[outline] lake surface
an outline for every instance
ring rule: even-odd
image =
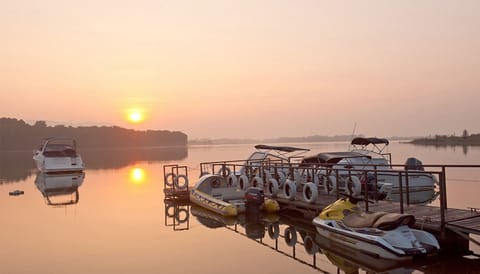
[[[187,148],[163,148],[100,150],[80,149],[86,164],[85,177],[48,178],[36,172],[30,151],[0,152],[0,217],[2,221],[2,230],[0,234],[0,273],[244,273],[364,273],[368,270],[375,270],[376,260],[363,260],[361,265],[350,256],[351,252],[318,240],[309,220],[303,220],[294,214],[245,217],[234,219],[223,218],[184,204],[165,204],[163,189],[163,164],[178,164],[189,166],[190,185],[198,178],[200,161],[245,159],[253,150],[253,145],[224,145],[220,146],[195,146]],[[418,146],[393,142],[390,147],[393,163],[403,163],[407,157],[415,156],[427,164],[480,164],[480,147],[451,147],[441,148]],[[447,169],[448,206],[457,208],[480,207],[480,170],[464,169]],[[443,259],[402,266],[387,266],[390,273],[480,273],[479,259],[461,258]],[[348,148],[347,143],[316,143],[312,144],[294,144],[315,151],[342,151]],[[44,186],[51,179],[69,185],[61,191],[48,189]],[[290,246],[283,236],[285,230],[296,231],[297,243]],[[9,192],[17,189],[26,192],[20,196],[9,196]],[[478,247],[472,245],[473,251],[480,253]],[[280,235],[275,234],[275,229],[279,229]]]

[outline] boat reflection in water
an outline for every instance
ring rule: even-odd
[[[397,273],[410,273],[414,270],[407,267],[412,266],[388,260],[377,259],[358,252],[354,252],[338,244],[320,236],[311,222],[301,214],[297,212],[283,212],[279,214],[266,214],[262,212],[249,212],[235,216],[222,216],[211,211],[185,202],[180,204],[165,201],[165,224],[171,223],[167,226],[173,226],[174,230],[180,230],[179,227],[183,224],[182,230],[188,230],[190,216],[194,216],[198,222],[208,228],[213,229],[223,228],[246,237],[283,255],[319,271],[329,273],[329,266],[324,263],[327,259],[339,271],[347,273],[357,273],[361,270],[371,273],[382,272]],[[303,248],[305,252],[299,252],[298,248]],[[189,206],[191,214],[187,212]]]
[[[85,176],[85,172],[77,173],[51,174],[45,174],[41,172],[38,172],[35,180],[35,184],[37,188],[42,194],[44,198],[47,205],[57,207],[65,206],[79,203],[79,194],[78,189],[82,184],[84,180]]]

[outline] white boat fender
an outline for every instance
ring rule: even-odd
[[[295,245],[297,242],[297,236],[296,229],[292,226],[288,226],[290,227],[285,228],[284,235],[285,241],[287,245],[291,247]]]
[[[303,200],[309,203],[314,203],[318,197],[318,189],[317,185],[312,182],[308,182],[308,183],[304,185],[303,190]]]
[[[270,178],[267,183],[266,191],[267,195],[271,196],[272,197],[276,197],[279,191],[279,185],[277,180],[273,178]]]
[[[248,177],[246,175],[242,175],[239,177],[238,184],[239,188],[243,190],[245,190],[250,186]]]
[[[271,178],[272,178],[272,175],[270,171],[266,170],[264,170],[265,177],[267,181]]]
[[[177,210],[176,209],[175,215],[175,219],[176,219],[178,223],[182,223],[186,222],[189,218],[189,213],[185,208],[181,208]]]
[[[173,187],[174,183],[176,179],[176,175],[173,173],[169,173],[164,176],[164,181],[167,186],[172,187]]]
[[[278,238],[279,236],[279,229],[280,231],[279,224],[277,223],[270,223],[267,228],[269,237],[274,240]]]
[[[304,239],[304,246],[305,250],[309,255],[313,255],[318,252],[319,249],[317,245],[314,241],[310,235],[306,235]]]
[[[283,171],[279,171],[277,172],[278,178],[279,188],[282,188],[286,180],[286,176],[284,172]]]
[[[179,189],[185,189],[188,185],[188,177],[185,175],[181,174],[176,177],[174,183],[176,188]],[[184,182],[181,182],[182,181]]]
[[[360,179],[356,176],[350,176],[350,179],[348,179],[347,186],[348,194],[352,196],[359,196],[361,193],[361,184]]]
[[[257,176],[255,176],[252,181],[252,185],[253,187],[257,187],[263,189],[264,183],[263,184],[263,179],[261,177]]]
[[[337,186],[336,177],[332,175],[330,176],[325,176],[324,179],[324,189],[327,194],[330,194],[336,191]]]
[[[283,193],[288,200],[292,201],[295,199],[296,189],[296,182],[289,179],[287,179],[284,186],[283,191]]]
[[[231,173],[230,167],[229,169],[228,167],[224,165],[224,167],[223,165],[221,169],[220,167],[220,170],[216,173],[219,175],[221,175],[225,177],[229,176]]]
[[[230,174],[227,178],[227,185],[230,186],[237,186],[238,182],[237,178],[234,174]]]
[[[313,182],[315,185],[319,185],[320,183],[320,177],[315,174],[314,174],[312,178],[313,178]]]

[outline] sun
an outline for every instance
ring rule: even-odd
[[[127,110],[127,115],[126,117],[129,122],[134,123],[139,123],[144,121],[145,119],[145,114],[143,110],[139,109],[131,109]]]

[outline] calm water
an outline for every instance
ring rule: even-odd
[[[164,164],[179,163],[190,167],[189,172],[191,183],[198,177],[200,161],[243,159],[253,150],[252,145],[234,145],[230,146],[198,146],[185,149],[166,149],[80,150],[88,168],[84,178],[49,178],[36,173],[30,152],[0,152],[0,217],[2,221],[2,230],[0,234],[0,273],[287,273],[309,273],[328,272],[363,273],[381,263],[373,260],[360,260],[362,265],[357,265],[353,254],[327,242],[317,239],[309,220],[304,220],[293,214],[266,216],[249,216],[236,219],[225,219],[186,205],[164,204],[162,168]],[[425,163],[436,164],[480,164],[480,148],[440,148],[415,146],[408,144],[391,143],[390,149],[395,163],[403,163],[407,157],[415,156]],[[480,170],[454,169],[447,170],[448,186],[448,202],[450,207],[479,207]],[[397,268],[389,266],[391,273],[473,273],[480,272],[480,261],[466,258],[456,258],[451,260],[435,260],[425,263]],[[346,143],[299,144],[315,151],[338,151],[347,149]],[[286,229],[297,232],[297,244],[290,246],[283,236]],[[44,184],[53,183],[64,186],[62,191],[47,189]],[[17,189],[25,191],[23,196],[9,196],[9,192]],[[279,229],[279,237],[275,233],[275,229]],[[175,217],[174,207],[179,214]],[[476,252],[480,252],[477,247],[473,247]]]

